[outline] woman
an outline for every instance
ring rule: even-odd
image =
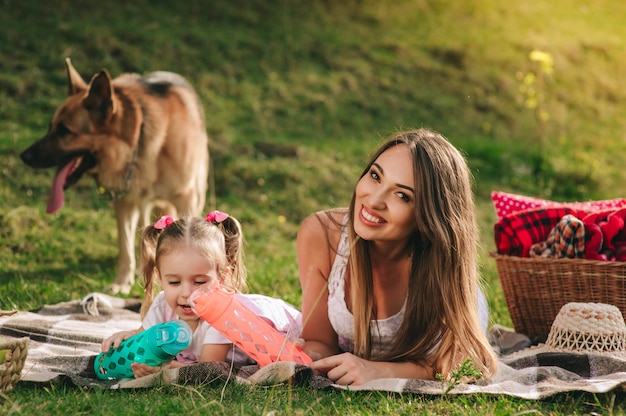
[[[300,277],[303,293],[303,330],[304,348],[314,360],[310,367],[324,373],[338,384],[358,385],[373,379],[390,377],[432,379],[438,374],[447,377],[467,359],[473,359],[474,365],[487,378],[495,372],[496,360],[479,318],[480,289],[477,262],[478,233],[476,224],[470,172],[462,155],[441,135],[425,129],[399,133],[386,142],[375,154],[358,181],[349,209],[335,209],[314,214],[303,221],[299,230],[297,246]]]

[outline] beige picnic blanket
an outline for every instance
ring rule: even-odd
[[[165,370],[158,374],[138,379],[107,381],[98,380],[93,369],[94,358],[100,351],[100,342],[117,331],[135,329],[140,325],[139,301],[114,297],[99,293],[91,293],[83,299],[45,306],[39,310],[0,315],[0,333],[4,338],[29,336],[29,351],[20,383],[68,383],[75,386],[111,389],[144,388],[173,384],[218,385],[228,382],[247,384],[265,384],[288,383],[322,389],[376,390],[389,392],[442,395],[448,386],[439,381],[408,379],[378,379],[360,386],[345,387],[333,384],[331,380],[314,373],[309,367],[288,362],[278,362],[264,367],[252,366],[233,368],[226,362],[204,363],[176,369]],[[576,391],[600,393],[623,388],[626,384],[626,360],[617,357],[579,354],[541,353],[515,359],[505,355],[501,356],[499,370],[490,382],[480,381],[474,384],[458,384],[446,394],[485,394],[506,395],[529,399],[542,399],[561,392]]]

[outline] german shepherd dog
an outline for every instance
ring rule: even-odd
[[[63,191],[72,186],[86,173],[94,178],[101,193],[107,193],[112,198],[117,222],[119,245],[119,253],[116,279],[110,289],[114,293],[129,293],[135,278],[135,237],[140,219],[143,226],[150,223],[153,209],[161,209],[160,214],[177,215],[199,215],[204,208],[208,186],[209,154],[204,111],[196,92],[180,75],[168,72],[154,72],[143,77],[136,74],[124,74],[112,80],[108,72],[103,70],[93,76],[88,85],[67,58],[65,62],[69,84],[68,97],[55,111],[46,134],[21,153],[22,161],[33,168],[57,168],[46,213],[53,213],[63,206]]]

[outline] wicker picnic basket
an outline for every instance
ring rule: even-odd
[[[0,343],[0,350],[8,350],[4,360],[0,365],[0,394],[9,390],[20,380],[22,370],[24,366],[27,355],[29,337],[24,337],[22,338],[13,339]]]
[[[615,262],[578,259],[562,259],[530,258],[502,255],[493,253],[507,306],[516,332],[525,334],[532,338],[544,338],[549,334],[552,323],[563,305],[570,302],[595,302],[616,305],[626,317],[626,262]]]

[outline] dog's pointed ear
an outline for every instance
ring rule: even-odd
[[[83,104],[91,114],[95,115],[96,119],[102,122],[107,119],[110,114],[114,113],[115,109],[114,103],[113,90],[109,73],[104,69],[93,76],[90,82],[88,95]]]
[[[75,69],[73,66],[69,57],[65,59],[67,73],[68,77],[68,96],[76,93],[87,88],[87,85],[83,79]]]

